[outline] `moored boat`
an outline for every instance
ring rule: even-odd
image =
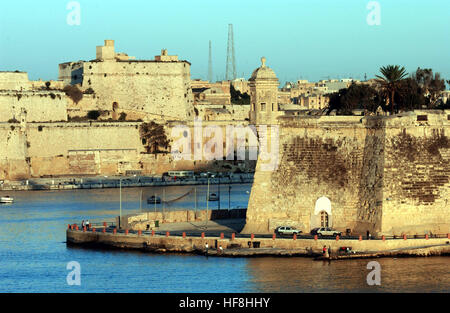
[[[14,201],[14,199],[13,198],[9,196],[4,196],[6,197],[0,197],[0,203],[13,203]]]
[[[208,201],[219,201],[219,196],[217,194],[213,193],[211,193],[208,198]]]
[[[161,202],[161,198],[157,196],[152,196],[148,198],[147,201],[148,204],[160,204]]]

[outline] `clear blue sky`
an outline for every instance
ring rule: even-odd
[[[129,0],[125,1],[81,0],[81,26],[69,26],[66,22],[68,13],[66,0],[17,0],[0,2],[0,70],[16,70],[27,71],[31,79],[56,79],[58,74],[58,64],[67,61],[95,59],[95,46],[103,44],[103,39],[115,39],[116,51],[127,53],[140,59],[152,59],[163,48],[192,63],[191,74],[193,78],[206,78],[208,71],[208,41],[212,40],[214,78],[224,79],[225,73],[228,24],[232,22],[234,29],[237,73],[239,77],[249,78],[253,70],[260,65],[260,56],[266,56],[267,65],[274,69],[282,83],[288,80],[307,79],[311,81],[322,79],[351,77],[363,79],[366,72],[369,78],[377,74],[380,66],[391,64],[402,64],[410,72],[420,67],[440,72],[446,78],[450,80],[450,0],[378,0],[381,7],[381,26],[370,26],[365,22],[370,11],[366,7],[369,0],[288,0],[282,1],[266,0],[226,0],[173,0],[169,1]]]

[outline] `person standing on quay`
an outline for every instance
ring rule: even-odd
[[[209,247],[207,242],[205,245],[205,252],[207,256],[208,254],[208,249]]]

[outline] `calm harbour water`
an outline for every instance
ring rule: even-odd
[[[166,255],[108,250],[100,251],[69,247],[65,243],[65,232],[68,223],[80,222],[87,218],[94,222],[113,219],[119,212],[119,189],[97,190],[7,192],[17,200],[13,205],[0,205],[0,292],[201,292],[357,292],[450,292],[450,257],[377,259],[381,266],[381,286],[367,286],[366,277],[370,270],[365,268],[370,260],[349,260],[328,263],[305,258],[208,258],[201,256],[170,254]],[[123,189],[123,214],[139,212],[140,188]],[[230,207],[247,206],[251,185],[232,185]],[[78,261],[81,266],[81,286],[69,286],[65,280],[69,271],[65,268],[69,261]],[[172,199],[189,191],[193,187],[166,187],[166,199]],[[170,209],[194,207],[195,198],[191,195],[165,208]],[[205,208],[206,186],[198,188],[198,208]],[[222,186],[222,208],[228,208],[228,186]],[[152,195],[155,189],[144,188],[144,196]],[[144,200],[143,209],[154,210],[153,206],[148,206]],[[217,191],[217,186],[211,186],[211,192]],[[160,187],[156,193],[162,196]],[[214,209],[217,203],[209,207]]]

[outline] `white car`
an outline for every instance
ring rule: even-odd
[[[288,226],[280,226],[276,228],[276,233],[280,235],[292,235],[296,234],[297,235],[301,233],[301,231],[292,227]]]
[[[319,237],[328,236],[337,236],[337,235],[341,236],[342,233],[338,231],[334,230],[330,228],[321,227],[323,228],[319,228],[316,232]]]

